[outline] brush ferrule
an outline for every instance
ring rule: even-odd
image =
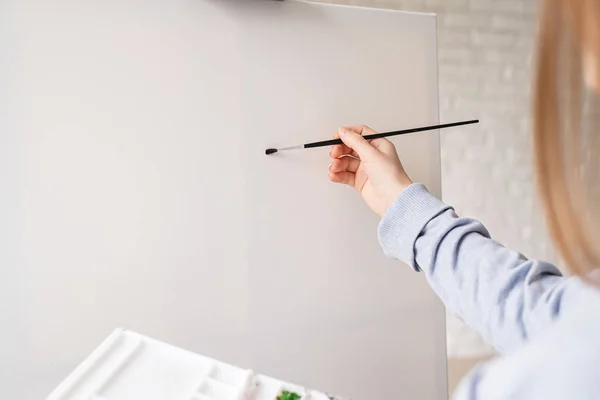
[[[304,147],[304,145],[296,145],[292,146],[284,147],[278,149],[278,151],[291,150],[303,149]]]

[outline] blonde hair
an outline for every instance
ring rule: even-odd
[[[598,164],[593,163],[600,154],[593,154],[593,150],[600,150],[597,146],[600,133],[585,135],[588,127],[584,122],[594,109],[584,107],[590,102],[590,94],[585,90],[583,69],[585,61],[600,60],[600,0],[543,0],[538,37],[537,72],[533,96],[533,128],[534,152],[539,192],[546,211],[546,222],[552,239],[571,272],[584,276],[591,268],[600,267],[600,239],[592,233],[597,226],[591,221],[595,215],[594,206],[600,206],[594,196],[593,175],[598,173]],[[584,67],[589,69],[598,67],[593,63]],[[596,71],[595,79],[600,75],[600,71]]]

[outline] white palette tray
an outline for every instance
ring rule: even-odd
[[[144,336],[128,330],[117,329],[54,390],[47,399],[52,400],[276,400],[283,391],[297,393],[301,400],[342,400],[321,392],[310,390],[303,387],[236,367]]]

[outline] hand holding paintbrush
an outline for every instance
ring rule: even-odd
[[[389,140],[382,138],[373,139],[369,142],[366,138],[376,133],[371,129],[363,126],[340,128],[334,137],[339,139],[342,144],[335,144],[330,152],[331,160],[328,177],[330,181],[347,185],[356,189],[370,208],[381,217],[396,198],[398,194],[412,183],[405,171],[400,160],[395,147]]]
[[[330,155],[333,160],[329,167],[329,179],[333,182],[349,185],[358,191],[368,206],[381,217],[397,197],[400,192],[413,183],[404,170],[394,145],[386,137],[439,129],[478,123],[478,119],[460,122],[415,128],[383,133],[377,133],[370,128],[362,126],[340,128],[333,139],[276,149],[272,148],[266,150],[267,156],[279,152],[277,151],[318,147],[333,146]]]

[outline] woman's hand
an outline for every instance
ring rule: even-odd
[[[375,134],[373,130],[365,126],[356,126],[352,127],[342,127],[334,134],[334,138],[340,138],[345,145],[335,145],[329,153],[333,160],[329,167],[329,178],[332,182],[346,184],[356,189],[370,208],[381,217],[395,200],[399,193],[412,183],[401,164],[394,145],[386,139],[375,139],[369,142],[364,139],[362,135]]]

